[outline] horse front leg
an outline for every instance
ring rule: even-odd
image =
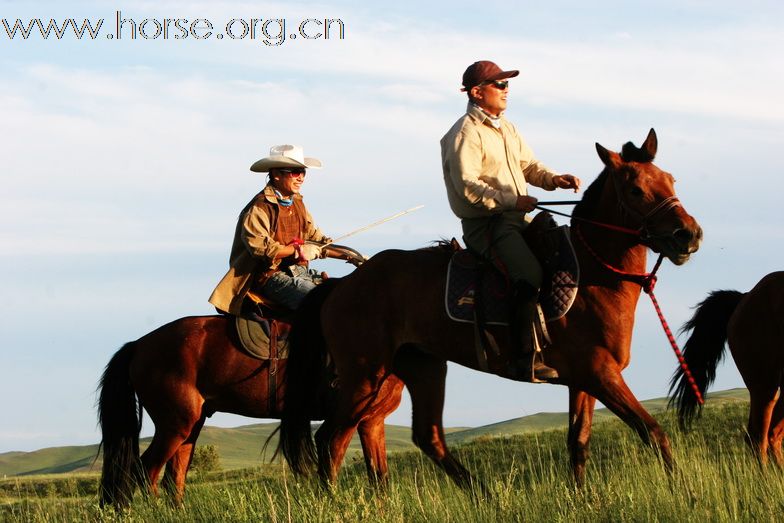
[[[645,444],[652,447],[660,456],[668,472],[672,472],[674,465],[669,439],[657,421],[649,414],[632,393],[622,376],[617,365],[606,361],[595,371],[599,377],[599,382],[591,393],[609,409],[634,430]]]
[[[592,428],[592,422],[596,399],[585,392],[573,387],[569,387],[569,424],[567,444],[569,451],[574,480],[577,487],[582,487],[584,483],[585,467],[590,453],[589,446]]]

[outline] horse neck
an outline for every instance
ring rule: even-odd
[[[646,272],[647,248],[639,242],[639,237],[629,233],[616,231],[593,224],[572,223],[579,228],[579,232],[587,245],[578,239],[574,243],[579,246],[578,255],[583,277],[600,276],[610,276],[617,279],[610,269],[606,268],[597,258],[616,269],[629,273],[639,274]],[[592,221],[634,229],[639,225],[630,223],[619,202],[615,184],[607,180],[599,202],[591,216],[584,217]]]

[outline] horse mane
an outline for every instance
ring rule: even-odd
[[[437,240],[430,241],[430,245],[423,247],[419,249],[424,251],[453,252],[462,248],[459,244],[455,238],[453,238],[450,240],[442,237]]]

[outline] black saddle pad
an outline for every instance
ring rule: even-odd
[[[510,291],[508,283],[499,271],[492,269],[489,263],[484,263],[473,253],[467,250],[462,250],[454,253],[449,263],[447,277],[446,306],[447,313],[451,319],[464,322],[473,322],[475,317],[474,310],[477,288],[481,285],[482,300],[485,322],[489,324],[508,324],[508,307],[507,303]]]
[[[565,315],[576,298],[579,280],[579,266],[570,239],[569,226],[558,226],[549,213],[540,212],[526,230],[525,239],[542,266],[544,276],[539,301],[546,321],[552,321]],[[501,273],[489,263],[483,262],[473,253],[467,250],[455,252],[450,261],[448,268],[445,302],[448,316],[455,321],[473,322],[475,318],[474,309],[477,290],[482,293],[479,301],[483,306],[483,316],[487,324],[508,325],[508,302],[510,293],[509,284]]]

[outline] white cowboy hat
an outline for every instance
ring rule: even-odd
[[[322,168],[322,163],[319,159],[304,156],[303,148],[301,146],[285,144],[273,146],[270,150],[270,155],[253,163],[249,170],[256,172],[267,172],[271,169],[278,168]]]

